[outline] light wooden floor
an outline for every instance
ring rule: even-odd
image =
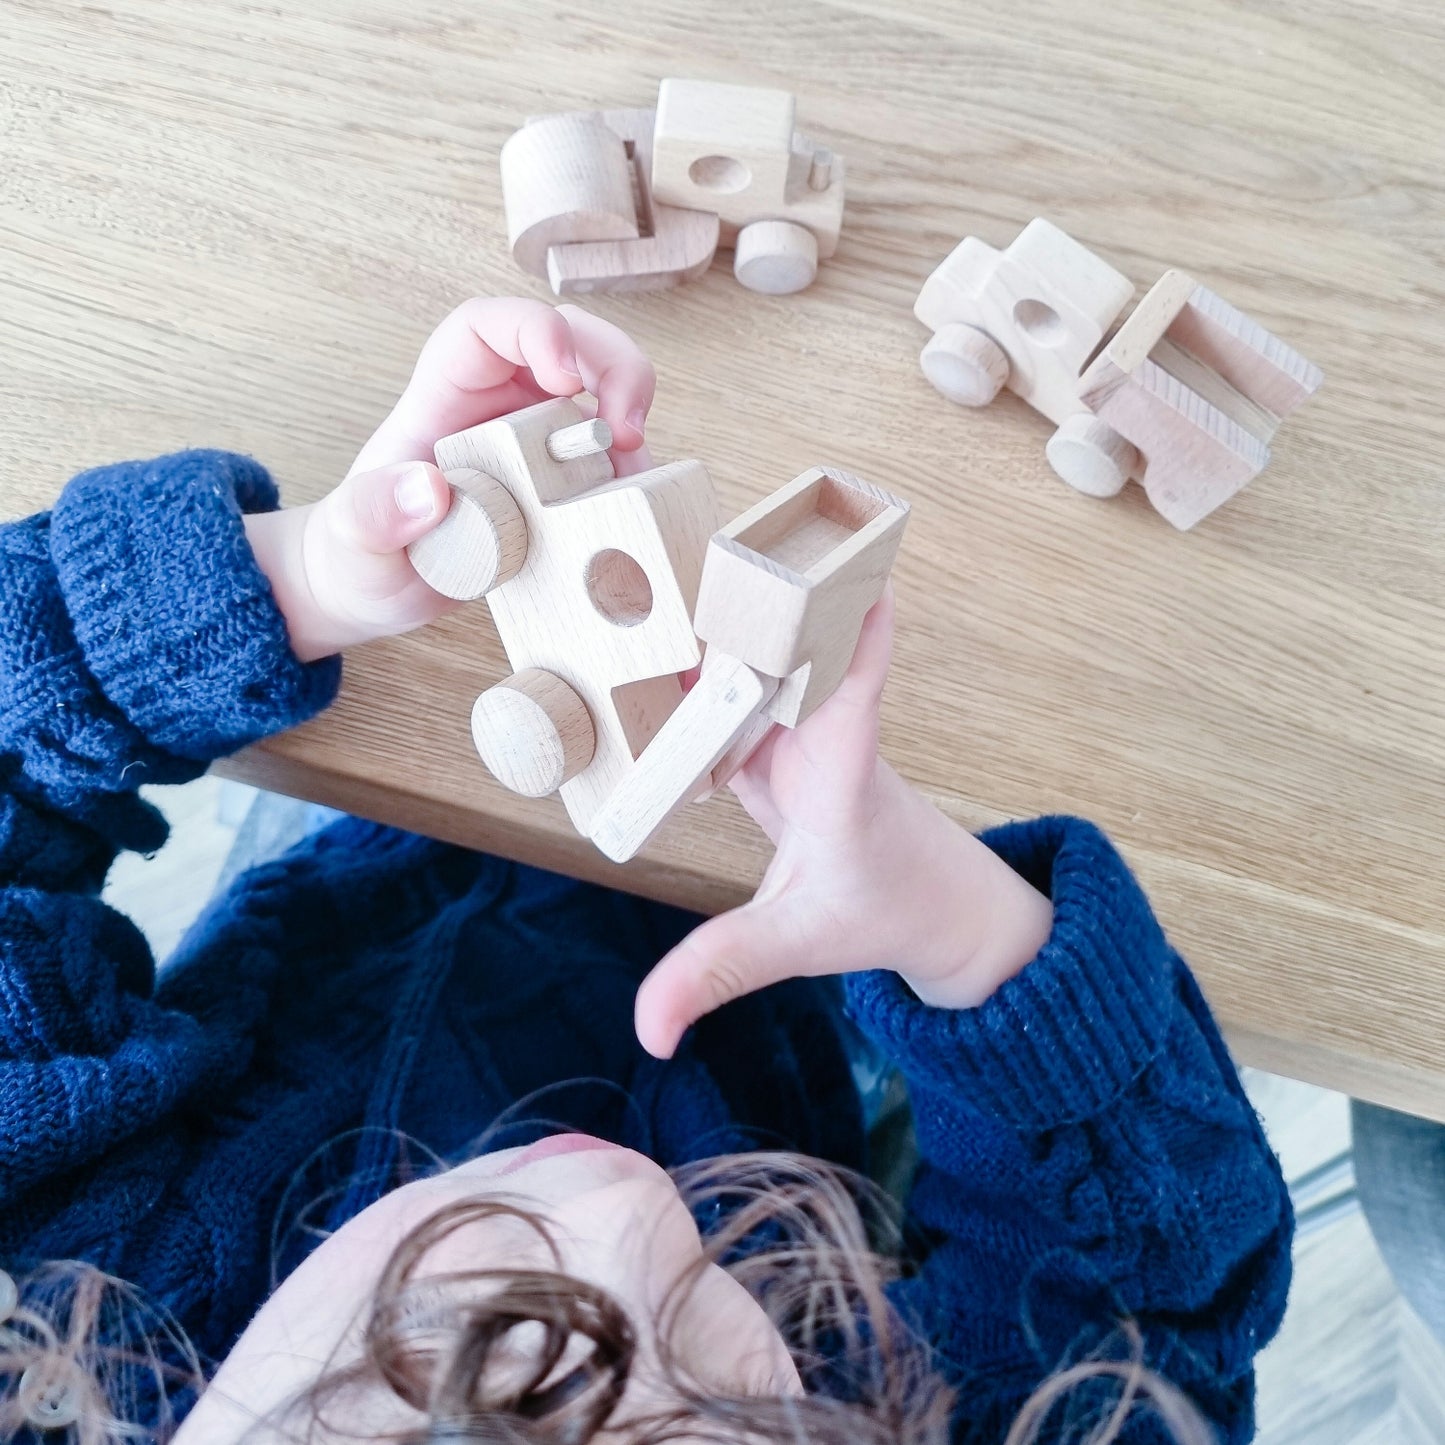
[[[1297,1247],[1295,1283],[1283,1331],[1260,1359],[1259,1445],[1441,1445],[1445,1440],[1445,1352],[1402,1302],[1357,1209]],[[142,925],[160,958],[169,953],[210,892],[235,833],[246,790],[208,778],[183,787],[147,790],[173,823],[171,842],[152,859],[124,858],[113,870],[105,895]],[[1347,1100],[1340,1095],[1250,1069],[1245,1081],[1291,1179],[1342,1150],[1349,1140]]]

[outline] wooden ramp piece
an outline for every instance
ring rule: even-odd
[[[1157,510],[1176,527],[1187,530],[1235,494],[1267,465],[1271,440],[1282,418],[1318,389],[1324,377],[1319,368],[1185,273],[1170,270],[1160,279],[1079,380],[1079,398],[1139,451],[1143,486]]]

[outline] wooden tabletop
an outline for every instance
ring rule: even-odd
[[[659,78],[676,73],[785,87],[798,93],[800,126],[847,157],[849,194],[842,247],[807,293],[774,300],[739,289],[726,263],[677,292],[597,301],[648,348],[661,378],[650,434],[657,459],[703,458],[731,515],[817,461],[837,462],[911,498],[915,509],[897,572],[901,636],[885,716],[885,751],[909,778],[968,826],[1057,809],[1094,817],[1117,837],[1197,971],[1242,1060],[1445,1119],[1445,90],[1445,14],[1433,0],[1067,3],[883,0],[543,7],[534,0],[338,0],[302,7],[122,0],[101,8],[3,0],[0,100],[0,513],[43,507],[79,467],[201,443],[251,451],[271,466],[292,503],[321,496],[392,402],[429,327],[468,293],[546,293],[508,260],[496,152],[529,112],[652,103]],[[1193,534],[1174,534],[1133,487],[1110,503],[1070,493],[1044,462],[1048,424],[1007,395],[981,413],[950,406],[921,377],[912,300],[930,268],[968,232],[1002,246],[1034,215],[1047,215],[1146,287],[1169,265],[1185,268],[1324,367],[1325,389],[1282,427],[1271,469]],[[334,710],[231,764],[232,774],[410,827],[710,910],[742,900],[766,863],[763,839],[729,800],[686,811],[635,864],[616,870],[571,832],[560,805],[509,796],[485,775],[468,741],[469,703],[506,669],[483,604],[427,632],[359,652]]]

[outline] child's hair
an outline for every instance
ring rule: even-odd
[[[531,1227],[556,1258],[546,1221],[486,1196],[445,1206],[411,1231],[389,1258],[362,1327],[360,1357],[331,1364],[304,1394],[257,1427],[256,1439],[314,1445],[352,1440],[400,1445],[587,1445],[604,1431],[637,1445],[683,1440],[786,1445],[947,1445],[955,1397],[931,1363],[927,1348],[890,1305],[884,1288],[896,1272],[897,1238],[892,1205],[878,1190],[826,1164],[792,1155],[761,1153],[717,1158],[675,1173],[677,1187],[705,1229],[703,1256],[669,1293],[656,1323],[657,1357],[644,1362],[634,1321],[603,1289],[557,1271],[488,1269],[428,1275],[425,1262],[443,1239],[477,1221],[506,1215]],[[158,1393],[191,1383],[153,1347],[96,1345],[106,1291],[124,1290],[112,1280],[72,1264],[76,1288],[62,1328],[31,1310],[16,1316],[0,1340],[0,1386],[5,1387],[0,1443],[35,1422],[33,1381],[86,1379],[78,1396],[86,1405],[65,1436],[66,1445],[110,1445],[167,1438],[169,1418],[158,1433],[127,1426],[112,1393],[123,1372],[145,1363]],[[1071,1440],[1100,1445],[1121,1438],[1132,1416],[1149,1410],[1181,1445],[1213,1445],[1214,1435],[1182,1393],[1143,1366],[1138,1330],[1122,1325],[1120,1355],[1073,1364],[1045,1381],[1019,1412],[1001,1445],[1027,1445],[1053,1434],[1067,1411]],[[802,1396],[782,1392],[767,1380],[748,1381],[746,1393],[723,1394],[687,1369],[670,1347],[670,1326],[699,1273],[715,1262],[725,1268],[762,1307],[786,1344],[806,1390]],[[644,1407],[629,1399],[624,1418],[615,1418],[629,1382],[649,1370]],[[21,1368],[30,1371],[31,1396],[15,1388]],[[30,1340],[18,1353],[12,1336]]]

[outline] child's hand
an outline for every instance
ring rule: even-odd
[[[410,630],[456,607],[421,581],[406,554],[406,547],[437,526],[447,511],[451,494],[432,457],[437,439],[551,397],[590,392],[614,436],[613,458],[620,475],[647,463],[642,434],[656,381],[645,355],[620,329],[578,308],[513,298],[469,300],[449,315],[425,342],[409,384],[389,416],[362,449],[345,481],[317,504],[246,518],[247,536],[285,617],[293,650],[305,662],[358,643]]]
[[[636,1026],[641,1043],[657,1057],[670,1056],[686,1027],[719,1005],[787,977],[895,968],[924,1002],[942,1007],[976,1006],[1033,958],[1047,939],[1053,914],[1049,903],[978,840],[934,808],[878,757],[878,709],[891,651],[893,606],[891,592],[868,614],[848,676],[835,694],[795,731],[776,728],[731,784],[740,800],[776,845],[776,854],[753,901],[700,926],[653,970],[637,995]]]

